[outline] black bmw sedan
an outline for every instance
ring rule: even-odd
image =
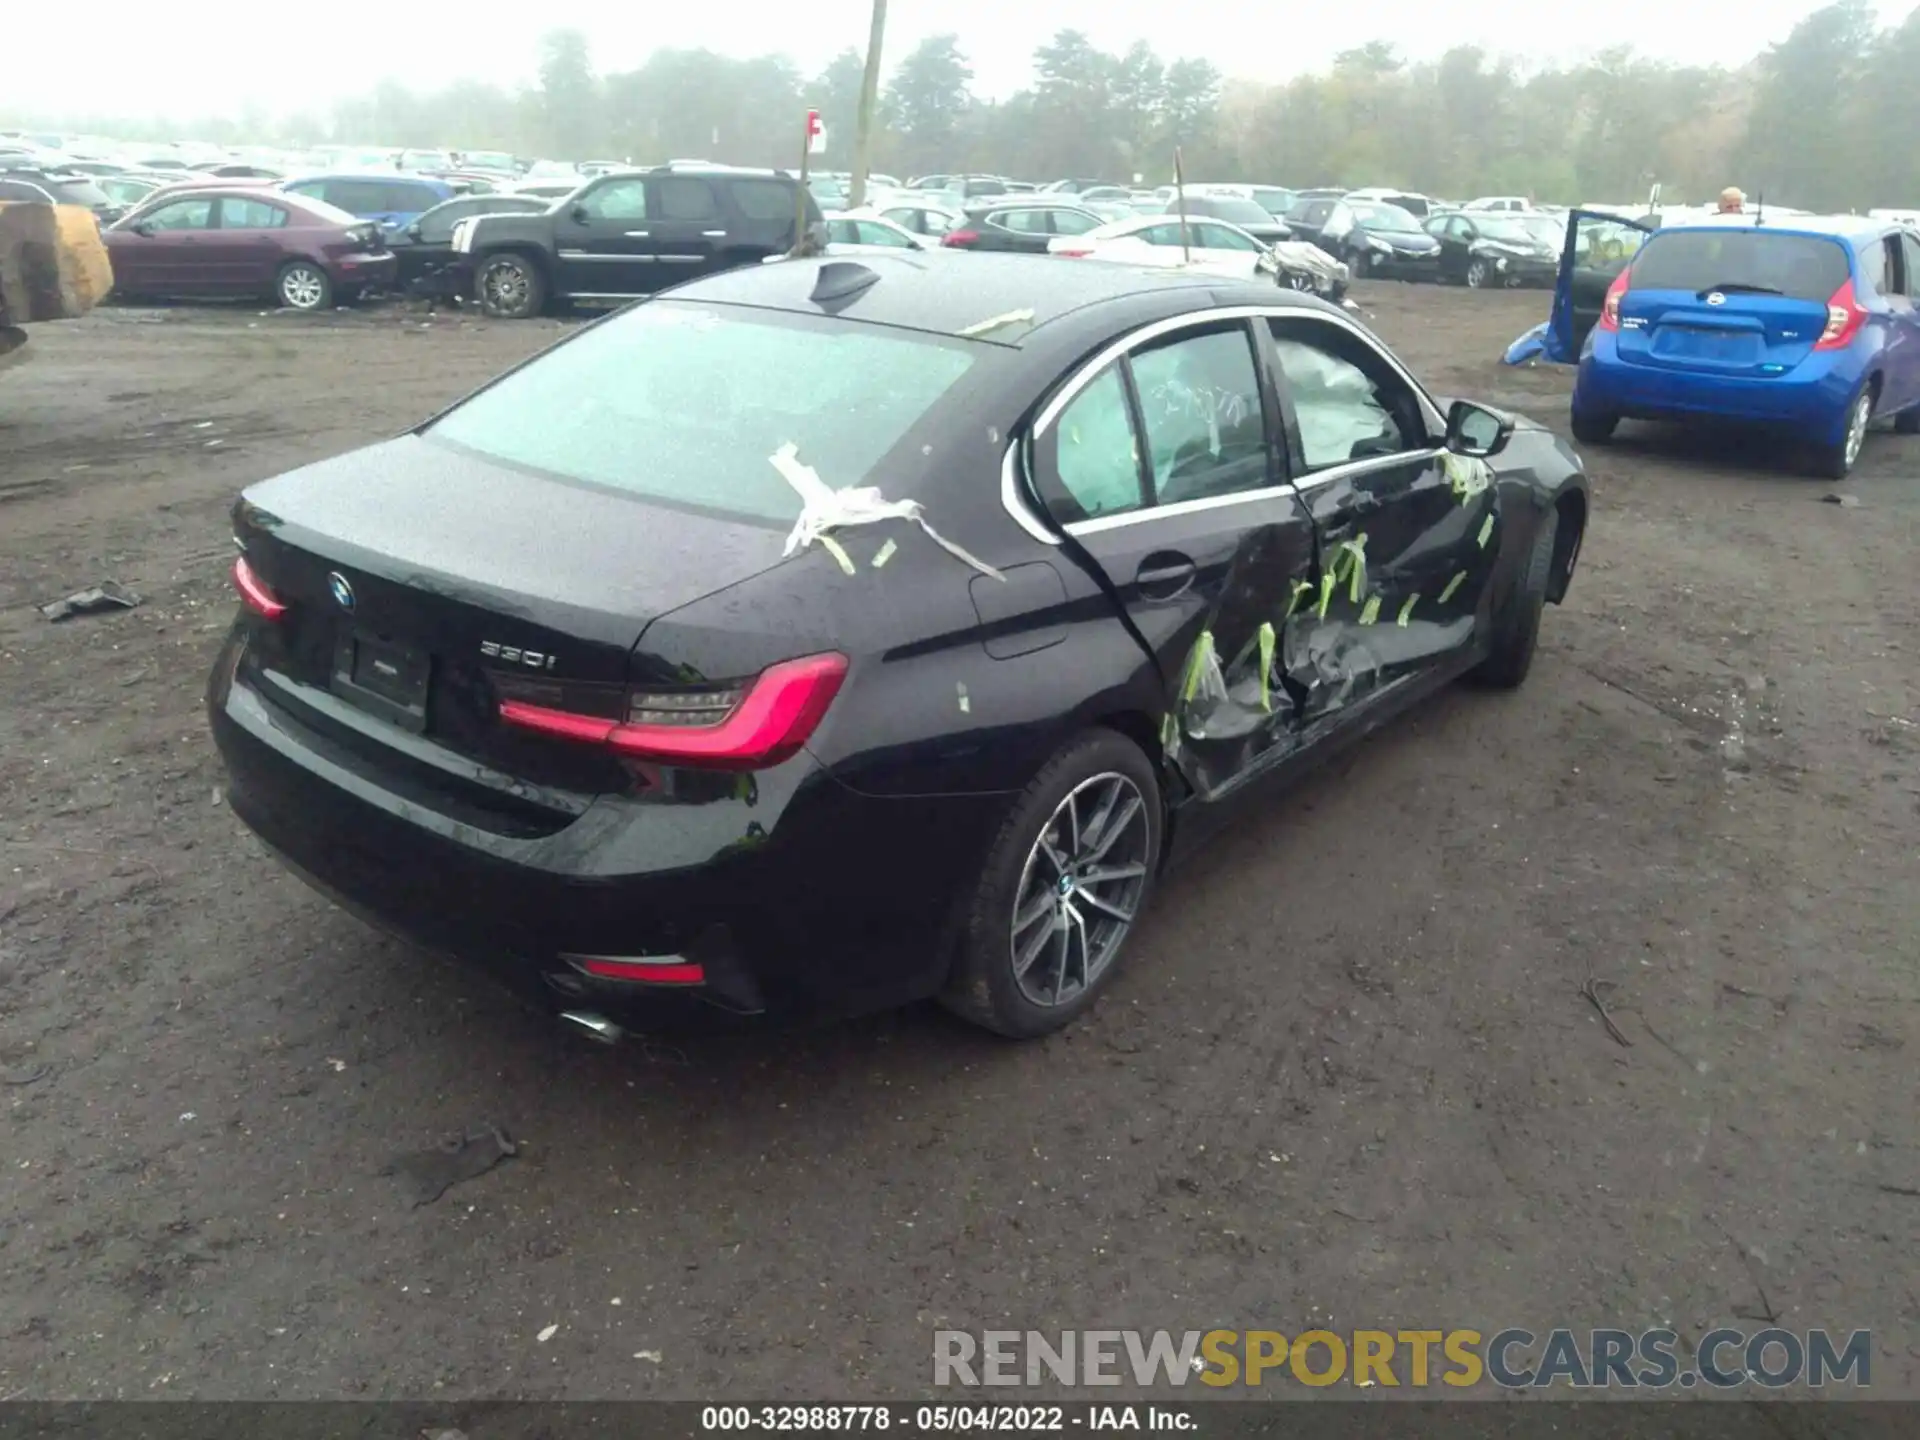
[[[1513,687],[1527,674],[1544,606],[1566,594],[1589,511],[1580,460],[1546,429],[1488,407],[1434,398],[1375,336],[1336,307],[1263,284],[1174,271],[982,254],[958,287],[945,267],[908,254],[750,266],[673,289],[594,323],[402,437],[253,485],[234,508],[240,612],[210,679],[209,708],[235,811],[303,877],[381,926],[491,967],[582,1027],[608,1036],[666,991],[736,1011],[848,1011],[932,996],[1005,1035],[1035,1036],[1069,1022],[1108,982],[1166,864],[1314,762],[1460,675]]]

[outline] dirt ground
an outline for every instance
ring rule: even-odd
[[[1920,1394],[1920,1125],[1914,1077],[1920,1034],[1920,584],[1920,440],[1875,434],[1843,507],[1767,449],[1637,430],[1588,455],[1597,501],[1581,572],[1521,693],[1454,692],[1357,750],[1166,884],[1115,988],[1086,1023],[1039,1045],[1002,1044],[926,1008],[835,1027],[599,1048],[565,1037],[470,977],[372,933],[286,876],[228,813],[200,705],[206,669],[229,616],[227,505],[251,480],[397,432],[565,331],[564,323],[498,324],[398,309],[310,318],[187,308],[115,309],[40,330],[0,393],[0,1397],[893,1397],[927,1388],[934,1328],[1499,1327],[1872,1328],[1875,1394]],[[1509,404],[1564,428],[1567,373],[1496,364],[1545,298],[1374,285],[1360,295],[1379,327],[1437,390]],[[519,1141],[519,1156],[417,1209],[385,1165],[485,1120]],[[111,576],[146,597],[139,609],[49,624],[31,607]],[[1581,992],[1592,979],[1626,1044]]]

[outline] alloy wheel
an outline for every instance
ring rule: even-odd
[[[1856,401],[1849,416],[1845,444],[1845,463],[1850,468],[1857,460],[1864,443],[1870,419],[1872,398],[1870,392],[1863,392]]]
[[[1485,282],[1486,269],[1484,261],[1477,259],[1471,260],[1466,272],[1466,283],[1469,288],[1482,288]]]
[[[489,308],[508,313],[515,313],[526,304],[529,288],[528,277],[519,264],[512,261],[498,261],[488,267],[483,276],[483,296]]]
[[[1051,1007],[1072,1003],[1103,976],[1130,930],[1146,887],[1152,833],[1146,803],[1134,780],[1110,770],[1081,782],[1062,800],[1031,846],[1016,892],[1009,938],[1014,980],[1021,994],[1036,1006]]]
[[[325,296],[325,278],[318,271],[306,266],[296,266],[288,269],[281,278],[280,289],[282,302],[292,309],[311,310],[319,307]]]
[[[1304,293],[1314,293],[1316,289],[1313,277],[1304,273],[1293,273],[1288,280],[1288,285],[1293,291]]]

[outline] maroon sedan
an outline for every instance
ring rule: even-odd
[[[116,293],[123,296],[222,297],[272,296],[283,307],[312,312],[350,301],[366,290],[391,287],[398,266],[376,223],[360,220],[321,201],[271,190],[213,186],[155,196],[103,232],[112,263]]]

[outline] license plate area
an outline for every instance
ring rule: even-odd
[[[331,691],[345,700],[412,733],[425,733],[432,664],[428,653],[353,629],[344,629],[336,635],[331,676]]]
[[[1751,363],[1756,359],[1759,348],[1758,338],[1753,332],[1671,325],[1662,327],[1661,336],[1667,342],[1659,348],[1665,353],[1675,357],[1732,364]]]

